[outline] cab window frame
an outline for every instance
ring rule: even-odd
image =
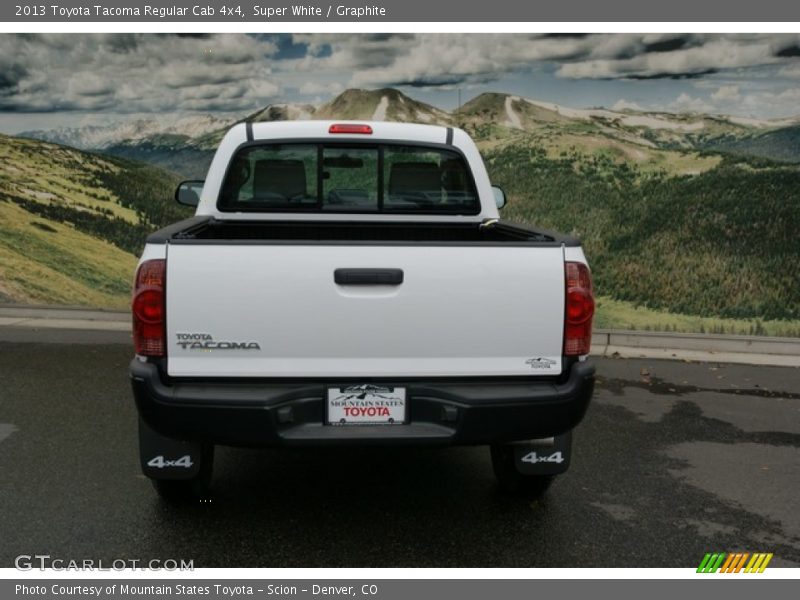
[[[359,140],[355,139],[339,140],[328,138],[282,138],[247,141],[241,144],[233,151],[225,170],[215,204],[218,211],[224,213],[273,213],[296,214],[310,213],[320,215],[331,214],[406,215],[430,215],[475,216],[482,212],[482,203],[469,161],[462,150],[453,145],[432,143],[409,140]],[[317,203],[301,206],[281,206],[273,207],[245,202],[223,202],[225,186],[237,157],[244,151],[252,148],[289,145],[308,146],[317,146]],[[405,210],[385,208],[384,150],[388,148],[417,149],[422,152],[427,151],[436,151],[450,153],[460,160],[468,187],[467,192],[472,194],[474,200],[472,206],[461,205],[453,209],[413,209]],[[322,160],[323,148],[352,148],[356,149],[373,148],[378,150],[378,199],[377,208],[370,210],[343,210],[331,211],[323,209]]]

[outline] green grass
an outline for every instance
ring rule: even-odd
[[[774,336],[785,337],[800,337],[800,320],[727,319],[723,318],[705,317],[667,312],[662,310],[656,310],[603,296],[597,298],[596,312],[594,327],[601,329],[612,329],[671,332]]]
[[[129,305],[130,287],[137,258],[107,242],[75,230],[71,225],[38,219],[15,204],[7,201],[0,201],[0,296],[2,300],[21,303],[79,305],[102,308],[123,309]]]
[[[170,198],[177,178],[153,166],[83,152],[62,146],[29,140],[0,136],[0,301],[41,304],[64,304],[116,309],[128,307],[133,271],[147,233],[187,215],[189,211],[180,209]]]
[[[135,210],[123,205],[116,193],[96,185],[95,176],[102,172],[116,173],[120,168],[109,160],[97,158],[67,147],[24,139],[0,136],[0,177],[3,192],[45,205],[58,204],[104,216],[113,216],[135,224],[138,220]]]

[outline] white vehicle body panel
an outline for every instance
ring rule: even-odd
[[[367,244],[363,243],[309,244],[300,239],[295,243],[271,243],[267,240],[197,242],[148,245],[141,259],[166,258],[167,370],[174,377],[346,378],[358,382],[371,377],[555,376],[562,372],[564,313],[564,259],[586,262],[581,249],[555,244]],[[400,221],[410,223],[478,223],[499,217],[489,178],[477,148],[465,131],[440,126],[358,121],[372,126],[373,135],[329,134],[329,125],[343,121],[294,121],[261,123],[236,125],[224,136],[210,167],[196,214],[219,220],[254,221]],[[287,142],[307,140],[449,145],[463,154],[472,173],[482,210],[475,215],[220,212],[216,202],[231,158],[244,143],[272,140]],[[401,285],[337,285],[333,273],[338,268],[403,269],[405,279]]]
[[[143,262],[149,260],[166,259],[167,249],[167,245],[155,244],[147,244],[144,249],[139,261],[139,266]]]
[[[297,377],[360,378],[377,377],[558,375],[561,371],[564,299],[563,247],[512,246],[336,245],[170,244],[167,253],[167,302],[168,371],[171,376],[236,377]],[[405,271],[402,285],[336,285],[333,273],[336,268],[396,268]],[[178,334],[207,335],[215,342],[257,342],[259,349],[212,349],[179,344]]]
[[[579,246],[566,246],[564,249],[564,261],[575,262],[583,263],[588,265],[583,249]]]

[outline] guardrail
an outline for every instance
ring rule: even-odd
[[[638,357],[743,363],[800,367],[800,338],[783,338],[779,337],[614,330],[599,329],[593,332],[592,354],[598,356]],[[27,306],[0,304],[0,327],[23,328],[89,330],[126,333],[130,331],[130,312],[90,309],[81,307]]]
[[[607,349],[616,347],[685,350],[722,353],[740,353],[791,356],[800,356],[800,339],[762,336],[732,335],[665,332],[651,332],[620,330],[595,330],[593,334],[592,345],[596,353],[603,354],[609,353]]]

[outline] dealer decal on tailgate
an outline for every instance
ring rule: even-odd
[[[354,424],[403,424],[406,419],[406,389],[402,388],[371,384],[359,384],[332,388],[328,388],[328,423],[333,424],[345,425]]]

